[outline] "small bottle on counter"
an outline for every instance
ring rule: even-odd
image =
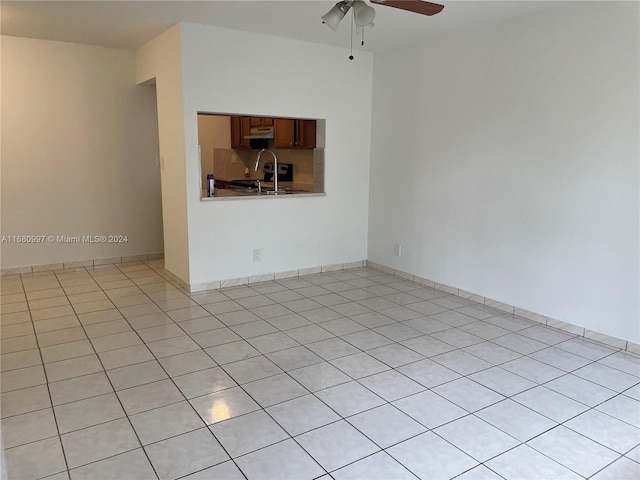
[[[214,175],[212,174],[207,174],[207,191],[208,197],[211,197],[215,196],[215,182]]]
[[[248,167],[246,167],[245,170],[245,177],[248,178],[250,177],[250,173]]]

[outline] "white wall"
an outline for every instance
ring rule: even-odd
[[[570,6],[511,21],[482,32],[416,45],[376,56],[374,72],[369,260],[604,333],[638,342],[640,338],[639,286],[639,54],[638,3],[632,2],[575,2]],[[393,257],[393,243],[403,244],[403,256]]]
[[[189,256],[186,187],[184,160],[184,120],[183,115],[181,34],[179,25],[175,25],[136,51],[137,73],[137,82],[142,83],[155,83],[157,98],[159,142],[161,164],[162,206],[164,233],[165,268],[184,280],[189,279]]]
[[[190,284],[196,285],[219,280],[363,260],[367,255],[368,182],[369,171],[372,70],[372,55],[361,52],[355,61],[349,62],[343,49],[277,37],[192,24],[182,24],[182,55],[190,267]],[[261,199],[202,203],[199,198],[199,171],[197,153],[197,111],[326,119],[325,182],[326,197]],[[262,248],[262,263],[253,263],[251,253],[254,248]]]
[[[135,86],[135,55],[128,51],[49,41],[3,36],[1,44],[2,67],[1,104],[2,141],[1,145],[2,235],[128,235],[128,244],[64,244],[48,243],[33,245],[3,243],[2,248],[2,268],[47,264],[122,256],[163,251],[160,182],[156,160],[158,140],[155,94],[152,89]]]

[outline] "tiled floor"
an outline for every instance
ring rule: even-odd
[[[374,270],[355,269],[188,295],[160,276],[162,261],[2,277],[1,353],[2,433],[9,479],[246,479],[449,479],[491,479],[640,478],[640,358]]]

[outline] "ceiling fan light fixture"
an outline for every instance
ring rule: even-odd
[[[351,47],[349,59],[354,60],[353,47],[354,29],[356,34],[361,36],[361,45],[364,46],[365,27],[373,29],[374,25],[373,21],[376,15],[375,9],[364,0],[344,0],[337,3],[322,17],[323,23],[327,24],[332,30],[336,31],[340,23],[349,11],[353,8],[353,17],[350,23],[351,29]],[[424,0],[367,0],[376,5],[381,5],[424,15],[431,16],[441,12],[444,6]]]
[[[358,0],[353,2],[354,15],[355,23],[358,27],[362,27],[367,26],[371,24],[375,18],[376,13],[374,8],[367,4],[362,0]]]
[[[362,34],[366,27],[367,29],[368,27],[369,31],[374,29],[376,23],[372,22],[371,23],[363,27],[356,27],[356,35],[362,35]]]
[[[324,23],[328,26],[335,31],[337,31],[338,26],[341,21],[347,13],[352,6],[345,1],[341,1],[334,5],[328,13],[321,17]]]

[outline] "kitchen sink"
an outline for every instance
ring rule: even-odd
[[[256,180],[250,179],[239,179],[230,181],[230,189],[239,192],[245,192],[248,194],[255,193],[257,194],[258,185]],[[310,193],[309,191],[305,190],[291,188],[281,187],[279,194],[306,193]],[[270,188],[263,185],[262,190],[262,194],[272,191]]]
[[[273,190],[263,188],[261,192],[260,192],[255,188],[240,187],[236,186],[232,186],[229,190],[233,192],[238,195],[247,196],[274,196]],[[311,193],[307,190],[291,189],[280,189],[277,195],[287,195],[296,194]]]

